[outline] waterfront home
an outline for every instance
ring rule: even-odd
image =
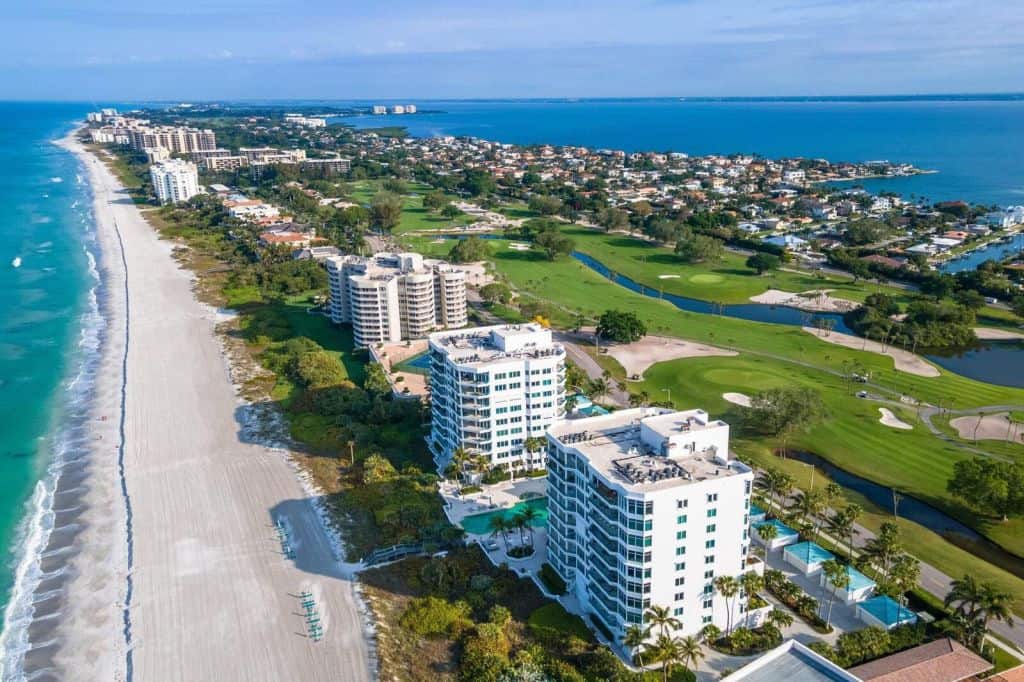
[[[795,543],[799,540],[799,535],[797,531],[787,526],[777,519],[773,519],[754,526],[753,533],[754,539],[766,546],[767,551],[771,551]],[[758,529],[766,525],[770,525],[776,527],[776,537],[769,542],[765,541],[758,531]]]
[[[842,600],[848,605],[865,600],[870,596],[877,584],[869,578],[858,571],[852,566],[846,566],[845,571],[849,579],[849,584],[845,587],[840,587],[836,588],[836,597]],[[828,580],[827,576],[822,572],[820,576],[820,585],[831,590],[832,587]]]
[[[832,553],[813,542],[807,541],[786,546],[784,550],[784,557],[787,562],[806,576],[813,575],[821,571],[823,562],[836,558]]]
[[[958,682],[964,680],[974,680],[993,668],[993,664],[949,637],[930,642],[853,667],[848,672],[867,682]]]
[[[722,678],[725,682],[764,682],[778,680],[789,680],[793,682],[861,682],[861,678],[854,675],[794,639],[789,639],[738,670]]]
[[[857,616],[868,625],[890,630],[901,625],[908,625],[916,623],[918,618],[915,613],[886,595],[880,595],[857,604]]]
[[[791,234],[786,234],[763,239],[765,243],[770,244],[788,249],[792,251],[805,251],[809,246],[809,242],[806,240]]]

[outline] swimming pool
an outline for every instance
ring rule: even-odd
[[[546,527],[548,516],[546,496],[527,500],[519,503],[510,508],[496,510],[489,512],[467,516],[462,519],[461,525],[466,532],[481,535],[487,535],[491,533],[491,519],[496,516],[503,516],[507,520],[511,520],[524,509],[528,507],[535,509],[539,515],[530,525],[534,527]]]
[[[431,361],[429,352],[423,352],[396,364],[394,368],[396,371],[428,375],[429,373]]]

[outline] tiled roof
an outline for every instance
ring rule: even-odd
[[[992,664],[979,656],[951,638],[937,640],[851,668],[849,672],[867,682],[956,682],[967,679],[993,668]]]

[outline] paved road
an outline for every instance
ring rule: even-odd
[[[604,371],[594,358],[585,351],[579,344],[579,339],[572,335],[562,332],[555,331],[553,335],[555,339],[563,344],[570,359],[585,372],[592,379],[601,379],[604,375]],[[614,380],[609,380],[612,387],[607,399],[618,406],[629,406],[629,394],[614,385]]]

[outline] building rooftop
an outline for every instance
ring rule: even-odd
[[[723,679],[729,682],[777,682],[782,679],[788,682],[861,682],[859,678],[794,640],[789,640]]]
[[[768,525],[774,526],[777,530],[777,538],[789,537],[798,535],[798,532],[783,523],[777,519],[772,519],[755,525],[755,529]]]
[[[499,325],[451,331],[436,332],[429,337],[431,345],[442,350],[454,362],[461,364],[482,364],[503,359],[536,359],[564,355],[565,351],[561,344],[553,341],[551,331],[536,323],[512,325]]]
[[[647,491],[670,488],[710,478],[748,472],[748,468],[741,463],[728,461],[728,451],[719,452],[714,446],[692,452],[678,447],[674,441],[681,435],[721,428],[721,442],[727,443],[728,425],[719,420],[711,421],[703,410],[677,411],[661,408],[634,408],[600,416],[556,424],[549,429],[549,436],[574,449],[586,457],[592,466],[609,480],[631,489]]]
[[[832,553],[813,542],[800,542],[795,544],[785,547],[784,552],[793,556],[808,565],[813,565],[824,562],[830,559],[835,559]]]
[[[958,682],[981,674],[991,669],[993,665],[951,638],[945,638],[930,642],[851,668],[850,672],[866,682]]]

